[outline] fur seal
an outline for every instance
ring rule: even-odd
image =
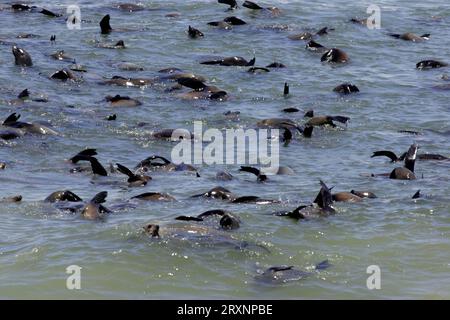
[[[258,283],[269,285],[279,285],[302,280],[313,275],[312,272],[303,271],[293,266],[282,265],[280,266],[274,266],[270,267],[263,271],[261,270],[257,270],[257,275],[254,276],[254,280]],[[331,266],[327,259],[315,265],[314,270],[322,270],[327,268]]]
[[[102,176],[107,176],[107,172],[106,170],[94,156],[97,155],[96,149],[85,149],[77,154],[68,160],[74,164],[76,164],[80,161],[88,161],[91,165],[92,170],[93,174],[96,174]]]
[[[241,19],[234,16],[230,16],[232,17],[227,17],[221,21],[217,21],[209,22],[207,24],[212,26],[216,26],[225,29],[230,29],[230,27],[238,25],[243,25],[247,24],[246,22]]]
[[[114,49],[125,49],[126,47],[123,40],[120,40],[113,44],[109,43],[106,43],[96,42],[96,46],[97,48]]]
[[[276,62],[276,61],[266,66],[266,68],[286,68],[286,65],[282,64],[284,63]]]
[[[17,195],[15,196],[7,197],[0,199],[0,203],[14,203],[21,202],[23,198],[22,195]]]
[[[106,213],[112,212],[100,204],[107,202],[106,201],[107,195],[108,195],[107,191],[104,191],[99,193],[92,198],[89,203],[86,204],[82,210],[81,215],[84,219],[93,220],[103,220],[105,216]]]
[[[343,83],[334,88],[333,91],[342,94],[347,95],[353,93],[359,92],[360,91],[358,87],[357,86],[350,83]]]
[[[243,58],[238,56],[233,56],[235,57],[228,57],[220,59],[211,60],[205,61],[200,62],[200,64],[209,65],[233,66],[253,66],[255,63],[255,57],[249,61]]]
[[[418,145],[414,143],[409,149],[405,157],[405,162],[404,167],[400,167],[396,168],[390,173],[389,178],[392,179],[408,180],[412,180],[416,179],[416,177],[414,173],[414,167],[417,154],[418,146]]]
[[[67,69],[62,69],[60,70],[59,70],[50,75],[51,80],[52,79],[64,81],[71,80],[76,80],[76,78],[72,72]]]
[[[432,69],[437,68],[446,67],[449,65],[446,63],[434,60],[425,60],[418,62],[416,65],[416,69],[423,70]]]
[[[147,158],[137,164],[134,170],[139,170],[145,172],[150,170],[153,171],[158,170],[171,172],[172,171],[188,171],[197,172],[197,169],[191,165],[186,164],[182,163],[177,165],[173,163],[167,159],[161,156],[154,155]]]
[[[119,96],[121,95],[109,96],[109,95],[105,97],[105,100],[110,103],[111,106],[116,107],[134,107],[138,106],[142,104],[141,102],[135,99],[133,99],[127,96]]]
[[[81,202],[82,200],[79,196],[69,190],[64,190],[62,191],[56,191],[49,195],[49,196],[43,201],[52,203],[61,201],[76,202]]]
[[[35,123],[22,122],[18,121],[21,116],[20,114],[13,113],[4,120],[3,125],[5,126],[14,128],[19,129],[25,132],[26,133],[34,134],[49,135],[57,135],[59,134],[55,131],[43,125]]]
[[[204,37],[204,35],[201,31],[197,29],[192,27],[189,25],[188,29],[188,33],[189,37],[195,39],[195,38]]]
[[[257,176],[257,181],[259,182],[263,182],[267,181],[267,176],[261,172],[262,171],[258,169],[253,167],[247,166],[240,166],[242,167],[238,170],[241,172],[248,172],[253,174]]]
[[[349,60],[347,53],[346,53],[340,49],[334,48],[328,50],[322,55],[321,60],[322,62],[335,63],[347,63]]]
[[[403,34],[389,34],[389,36],[407,41],[419,42],[427,40],[429,40],[430,36],[430,34],[424,34],[420,36],[416,35],[412,33],[405,33]]]
[[[311,40],[306,44],[305,48],[310,51],[319,53],[323,53],[328,50],[327,48],[313,40]]]
[[[257,126],[261,128],[266,128],[287,129],[294,128],[298,130],[300,134],[301,134],[306,138],[310,138],[312,135],[313,127],[309,125],[307,125],[303,128],[299,127],[295,122],[289,119],[285,118],[268,118],[270,119],[265,119],[258,122],[257,121]]]
[[[224,171],[220,171],[216,173],[216,179],[218,180],[225,181],[229,181],[233,180],[233,176],[228,172]]]
[[[142,11],[146,8],[142,6],[143,5],[128,3],[124,3],[117,5],[116,8],[123,11],[132,12]]]
[[[135,199],[149,201],[176,201],[176,199],[172,196],[168,194],[164,193],[150,192],[146,193],[144,193],[133,197],[130,199]]]
[[[236,0],[218,0],[218,3],[222,4],[226,4],[229,5],[228,11],[229,10],[237,9],[238,7]]]
[[[384,156],[388,157],[391,161],[392,162],[397,162],[405,160],[405,158],[407,154],[407,152],[403,153],[399,158],[394,152],[385,150],[380,150],[382,151],[377,151],[373,152],[371,158],[380,156]],[[450,160],[450,158],[444,156],[439,154],[417,154],[417,159],[420,160],[438,160],[436,161]]]
[[[219,224],[222,229],[229,230],[236,229],[240,227],[240,219],[234,215],[230,212],[220,209],[215,210],[209,210],[195,217],[189,216],[179,216],[175,218],[175,220],[186,221],[194,221],[201,222],[205,220],[205,218],[217,215],[217,216],[221,217]]]
[[[68,61],[74,63],[75,63],[75,59],[66,54],[64,50],[60,50],[50,55],[53,59],[61,61]]]
[[[340,192],[332,194],[332,197],[333,201],[338,202],[360,202],[362,201],[362,197],[350,192]]]
[[[18,47],[14,45],[13,47],[12,45],[12,52],[15,58],[15,64],[21,66],[31,66],[33,65],[31,57],[28,52],[23,49]]]
[[[102,82],[102,84],[113,85],[128,87],[144,87],[149,85],[153,85],[156,81],[154,79],[138,78],[127,78],[119,76],[113,76],[112,78]]]
[[[130,170],[126,167],[118,163],[116,163],[117,169],[120,173],[127,175],[129,177],[127,181],[128,182],[130,187],[137,187],[144,186],[152,179],[150,176],[144,175],[137,175],[135,174]]]
[[[0,162],[0,170],[4,170],[6,167],[6,163],[2,162]]]
[[[265,8],[260,6],[254,2],[250,1],[246,1],[241,5],[244,7],[254,10],[263,10],[268,11],[273,15],[277,15],[281,14],[281,10],[279,8],[275,7],[267,7]]]
[[[360,191],[352,190],[349,192],[361,198],[377,198],[377,196],[373,193],[369,191]]]
[[[313,126],[321,126],[328,125],[334,128],[337,125],[332,121],[336,121],[345,124],[351,119],[349,117],[341,116],[315,116],[313,110],[310,110],[305,113],[304,117],[309,118],[310,118],[306,123],[306,125]]]
[[[331,215],[335,213],[335,209],[331,206],[333,202],[333,198],[331,193],[331,189],[327,187],[325,183],[320,179],[321,188],[318,194],[312,204],[306,205],[302,205],[291,211],[285,212],[279,212],[273,213],[273,215],[292,218],[297,220],[302,219],[307,219],[311,217],[318,216],[327,216]],[[318,206],[314,206],[315,203]]]

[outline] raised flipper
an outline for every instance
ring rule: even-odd
[[[420,190],[421,192],[420,188],[412,197],[412,199],[417,199],[421,197]]]
[[[14,123],[18,121],[17,120],[22,116],[19,114],[18,115],[15,113],[13,113],[5,119],[3,123],[3,125],[9,125]]]
[[[337,121],[341,123],[346,124],[350,119],[349,117],[343,116],[333,116],[329,117],[334,121]]]
[[[91,163],[91,167],[94,174],[97,174],[101,176],[107,176],[107,172],[106,170],[95,157],[88,157],[87,160]]]
[[[315,269],[318,270],[323,270],[329,268],[331,266],[333,266],[329,263],[328,259],[326,260],[325,260],[317,264],[316,263]]]
[[[101,34],[109,34],[112,30],[111,26],[110,25],[110,15],[108,14],[104,16],[100,22]]]
[[[255,10],[260,10],[264,9],[264,8],[255,3],[251,1],[246,1],[241,5],[244,7]]]
[[[96,149],[85,149],[73,157],[69,159],[72,163],[76,164],[79,161],[84,160],[89,161],[85,158],[88,157],[89,157],[97,155]]]
[[[108,193],[106,190],[95,195],[90,202],[96,204],[100,204],[106,202],[106,199],[108,195]]]
[[[418,145],[414,143],[414,144],[410,146],[409,150],[407,152],[405,159],[405,163],[404,167],[408,169],[412,172],[414,173],[414,169],[416,157],[417,155]]]
[[[116,163],[117,169],[119,172],[123,174],[128,176],[130,178],[134,178],[135,176],[135,174],[130,170],[126,167],[118,163]]]
[[[253,167],[247,166],[241,166],[241,167],[239,170],[239,171],[252,173],[258,177],[258,181],[265,181],[267,180],[267,176],[263,174],[260,173],[262,172],[258,169]]]
[[[256,59],[255,57],[249,61],[246,65],[247,66],[254,66]]]
[[[29,97],[29,93],[28,89],[26,89],[22,91],[18,96],[19,100],[20,99],[28,98]]]
[[[376,151],[372,154],[371,158],[379,156],[384,156],[388,157],[391,161],[391,162],[395,162],[400,161],[400,160],[394,152],[390,151],[383,150],[381,151]]]

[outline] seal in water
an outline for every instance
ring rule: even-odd
[[[102,82],[102,84],[113,85],[123,86],[128,87],[143,87],[154,84],[155,80],[154,79],[138,78],[127,78],[119,76],[113,76],[112,78]]]
[[[103,206],[101,204],[106,202],[106,198],[108,194],[107,191],[103,191],[94,196],[90,202],[84,206],[81,213],[82,217],[89,220],[103,220],[105,216],[106,213],[112,212]]]
[[[53,203],[61,201],[74,202],[80,202],[83,200],[77,195],[69,190],[65,190],[61,191],[56,191],[49,195],[44,201],[47,202]]]
[[[267,176],[260,171],[262,170],[253,167],[247,166],[241,166],[241,167],[239,170],[239,171],[244,172],[248,172],[253,174],[257,176],[257,181],[259,182],[263,182],[267,181]]]
[[[313,126],[321,126],[328,125],[334,128],[337,125],[332,121],[336,121],[345,124],[351,119],[349,117],[341,116],[314,116],[314,110],[310,110],[305,113],[304,117],[309,118],[310,118],[306,123],[306,125]]]
[[[133,187],[144,186],[152,179],[150,176],[142,175],[137,175],[135,174],[130,170],[126,167],[118,163],[116,163],[117,167],[117,170],[121,173],[126,175],[129,177],[127,181],[128,182],[130,187]]]
[[[75,63],[75,59],[66,54],[64,50],[60,50],[50,55],[53,59],[61,61],[68,61],[74,63]]]
[[[306,44],[305,48],[310,51],[319,53],[323,53],[328,50],[327,48],[313,40],[311,40]]]
[[[6,126],[19,129],[25,132],[26,133],[34,134],[49,135],[57,135],[59,134],[55,131],[43,125],[34,123],[22,122],[21,122],[17,120],[21,117],[20,113],[18,116],[15,112],[8,117],[4,120],[3,125]]]
[[[266,8],[262,7],[255,3],[251,1],[245,1],[242,6],[253,10],[265,10],[269,11],[274,15],[279,15],[281,12],[279,8],[275,7],[268,7]]]
[[[268,118],[270,119],[265,119],[258,122],[257,126],[261,128],[269,128],[286,129],[295,128],[306,138],[311,138],[313,129],[313,126],[307,125],[303,128],[299,127],[295,122],[289,119],[283,118]]]
[[[130,199],[135,199],[149,201],[176,201],[176,199],[172,196],[166,193],[151,192],[147,192],[133,197]]]
[[[236,17],[232,16],[233,17],[228,17],[221,21],[217,21],[209,22],[207,24],[212,26],[216,26],[221,28],[224,29],[229,29],[236,25],[244,25],[247,23],[244,21]]]
[[[282,64],[284,63],[276,62],[276,61],[266,66],[266,68],[286,68],[286,65]]]
[[[131,12],[141,11],[145,9],[142,5],[129,3],[125,3],[117,5],[117,8],[124,11]]]
[[[165,158],[161,156],[154,155],[147,158],[139,163],[135,168],[135,170],[139,170],[141,172],[146,172],[150,170],[155,172],[156,170],[169,172],[178,171],[186,171],[195,172],[197,177],[200,177],[196,168],[191,165],[183,163],[175,164],[171,162]]]
[[[237,9],[238,7],[236,0],[218,0],[218,3],[222,4],[226,4],[229,5],[228,11],[229,10]]]
[[[405,160],[405,158],[407,154],[407,152],[403,153],[399,158],[394,152],[385,150],[380,150],[382,151],[377,151],[373,152],[371,158],[380,156],[384,156],[388,157],[391,161],[392,162],[397,162]],[[439,154],[417,154],[417,159],[420,160],[438,160],[436,161],[450,160],[450,158],[444,156]]]
[[[86,161],[90,162],[92,170],[93,173],[102,176],[107,176],[107,172],[105,168],[101,165],[97,158],[94,157],[94,155],[97,155],[96,149],[87,149],[80,152],[68,160],[70,161],[74,164],[76,164],[80,161]]]
[[[28,52],[25,51],[25,50],[14,45],[12,48],[12,52],[15,58],[15,64],[21,66],[31,66],[33,65],[31,57]]]
[[[369,191],[360,191],[352,190],[349,192],[361,198],[377,198],[377,196],[373,193]]]
[[[362,201],[362,197],[359,196],[350,192],[340,192],[332,194],[332,197],[333,201],[338,202],[360,202]]]
[[[110,102],[111,106],[116,107],[133,107],[138,106],[142,104],[141,102],[135,99],[129,98],[131,97],[125,96],[115,95],[114,97],[109,95],[105,97],[106,102]]]
[[[408,41],[419,42],[427,40],[429,40],[430,36],[430,34],[424,34],[420,36],[418,36],[412,33],[405,33],[403,34],[389,34],[389,36],[399,39],[405,40]]]
[[[15,195],[17,196],[13,196],[0,199],[0,203],[14,203],[21,202],[23,198],[21,195]]]
[[[106,43],[102,43],[98,42],[96,43],[96,47],[100,48],[113,49],[125,49],[126,47],[123,40],[120,40],[115,43],[116,44]]]
[[[416,64],[416,68],[420,70],[434,69],[435,68],[447,67],[449,65],[446,63],[434,60],[424,60],[422,61],[421,61]]]
[[[414,143],[409,149],[405,157],[405,162],[404,167],[400,167],[396,168],[390,173],[389,178],[392,179],[408,180],[412,180],[416,179],[416,177],[414,173],[414,167],[417,154],[418,146],[418,145]]]
[[[271,285],[279,285],[302,280],[314,274],[313,273],[304,271],[297,269],[293,266],[281,265],[283,266],[274,266],[267,269],[263,271],[258,269],[257,273],[259,273],[254,277],[255,281],[262,284]],[[315,266],[315,270],[322,270],[327,268],[332,265],[326,260],[319,263]]]
[[[52,79],[64,81],[71,80],[76,80],[76,78],[73,73],[66,69],[62,69],[53,73],[50,77]]]
[[[350,83],[343,83],[334,88],[333,91],[338,93],[346,95],[348,94],[355,93],[360,91],[358,87],[357,86]]]
[[[188,30],[188,34],[190,38],[194,38],[195,40],[195,38],[204,37],[204,35],[201,31],[197,29],[192,27],[189,24]]]
[[[221,217],[219,224],[222,229],[229,230],[236,229],[240,227],[240,219],[234,215],[230,212],[220,209],[214,209],[216,210],[211,210],[204,212],[196,217],[188,216],[179,216],[174,219],[184,221],[193,221],[202,222],[205,218],[217,215],[217,216]]]
[[[228,57],[220,59],[212,60],[211,60],[200,62],[200,64],[209,65],[233,66],[253,66],[255,63],[255,57],[249,61],[243,58],[238,56],[233,56],[235,57]]]
[[[347,53],[346,53],[340,49],[334,48],[327,50],[322,56],[321,59],[322,62],[335,63],[345,63],[349,61],[349,57],[348,57]]]
[[[335,213],[335,209],[331,206],[333,202],[331,191],[322,180],[320,180],[321,188],[318,194],[312,204],[306,205],[302,205],[291,211],[285,212],[279,212],[273,213],[273,215],[292,218],[297,220],[302,219],[307,219],[311,217],[318,216],[327,216],[331,215]],[[315,203],[318,206],[314,206]]]

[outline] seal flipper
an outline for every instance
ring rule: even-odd
[[[329,268],[331,266],[333,266],[329,263],[328,259],[326,260],[325,260],[317,264],[316,263],[315,269],[318,270],[323,270]]]
[[[18,96],[19,99],[24,99],[29,97],[29,93],[28,89],[24,89]]]
[[[83,160],[88,161],[87,157],[89,157],[97,155],[96,149],[85,149],[73,157],[69,159],[72,163],[76,164],[78,161],[82,161]]]
[[[343,116],[333,116],[329,117],[334,121],[337,121],[341,123],[346,124],[350,119],[349,117]]]
[[[110,15],[108,14],[104,16],[100,22],[101,34],[109,34],[112,30],[111,26],[110,25]]]
[[[400,160],[395,153],[391,151],[382,150],[380,151],[376,151],[372,154],[371,158],[381,156],[385,156],[392,160],[391,161],[391,162],[395,162],[400,161]]]
[[[6,118],[3,122],[3,125],[9,125],[17,122],[17,120],[22,116],[19,114],[17,115],[16,113],[12,113],[11,115]]]
[[[254,66],[256,59],[256,57],[255,57],[249,61],[246,65],[247,66]]]
[[[108,195],[108,192],[106,191],[104,191],[97,194],[92,198],[90,202],[96,204],[100,204],[106,202],[106,199]]]
[[[321,180],[320,179],[321,188],[314,202],[315,203],[322,209],[327,210],[331,209],[333,211],[335,210],[330,206],[333,202],[332,198],[331,189],[327,187],[325,183]]]
[[[420,188],[412,197],[412,199],[416,199],[421,198],[420,190],[421,192]]]
[[[255,10],[260,10],[264,9],[264,8],[255,3],[251,1],[246,1],[241,5],[244,7]]]
[[[241,167],[239,170],[239,171],[252,173],[253,174],[257,176],[258,180],[262,182],[267,180],[267,176],[263,174],[262,174],[260,170],[256,168],[248,166],[241,166]]]
[[[399,39],[401,36],[400,34],[389,34],[389,36]]]
[[[410,171],[414,173],[414,169],[416,157],[417,155],[418,145],[414,143],[409,149],[406,155],[405,159],[405,163],[404,167],[410,170]]]
[[[130,178],[134,178],[135,176],[135,175],[131,170],[124,166],[118,163],[116,163],[117,167],[117,170],[121,173],[128,176]]]
[[[91,167],[94,174],[97,174],[101,176],[107,176],[107,172],[106,170],[95,157],[88,157],[87,161],[88,160],[91,164]]]
[[[305,126],[302,133],[305,138],[311,138],[313,130],[314,127],[310,125],[306,125],[308,126]]]
[[[186,221],[195,221],[199,222],[203,221],[203,219],[198,217],[186,216],[179,216],[175,218],[175,220]]]
[[[431,34],[424,34],[420,36],[422,38],[426,40],[428,40],[430,38]]]

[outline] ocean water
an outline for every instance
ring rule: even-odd
[[[21,120],[45,123],[61,134],[57,136],[29,136],[9,141],[0,141],[0,160],[8,165],[0,174],[0,198],[21,194],[21,203],[0,203],[0,297],[10,299],[170,299],[450,299],[450,161],[416,161],[417,181],[404,181],[370,177],[370,173],[389,173],[396,165],[383,158],[369,158],[373,151],[386,149],[400,154],[416,141],[422,153],[438,153],[450,157],[450,91],[435,88],[449,83],[441,78],[450,69],[416,70],[415,63],[429,58],[450,62],[450,6],[447,1],[376,1],[381,10],[381,29],[373,30],[347,22],[352,17],[364,18],[371,1],[350,2],[270,1],[260,3],[280,7],[281,16],[241,8],[231,13],[215,1],[140,1],[147,10],[132,13],[116,10],[117,1],[77,1],[83,21],[80,30],[68,30],[64,18],[51,18],[35,12],[11,12],[8,0],[0,3],[0,118],[15,112],[21,114]],[[202,120],[206,128],[254,128],[258,120],[285,116],[303,125],[303,112],[310,109],[322,115],[346,115],[352,120],[335,128],[315,128],[312,139],[297,137],[286,147],[280,148],[280,164],[293,168],[295,175],[270,176],[268,183],[256,183],[255,177],[238,171],[239,165],[199,165],[200,178],[189,172],[154,172],[147,187],[129,188],[122,174],[100,177],[85,173],[70,173],[71,166],[65,160],[86,147],[97,148],[99,161],[106,166],[118,162],[131,167],[152,154],[168,157],[176,143],[152,139],[151,132],[164,128],[193,128],[194,121]],[[196,215],[213,208],[230,210],[242,220],[241,228],[228,233],[234,238],[261,245],[238,250],[235,245],[211,242],[166,240],[153,241],[140,232],[146,223],[171,224],[178,215]],[[228,92],[228,101],[187,101],[164,91],[171,83],[139,88],[100,85],[101,79],[119,76],[153,78],[159,69],[175,67],[204,76],[209,82]],[[370,190],[379,197],[358,203],[334,203],[337,215],[299,222],[269,215],[273,212],[290,209],[313,200],[320,188],[320,178],[337,191]],[[105,206],[116,209],[102,222],[87,221],[43,201],[52,191],[70,189],[87,201],[99,191],[109,191]],[[305,42],[288,40],[289,35],[326,26],[335,29],[315,40],[327,47],[339,47],[348,53],[351,61],[343,66],[331,66],[320,62],[320,55],[304,50]],[[291,265],[313,273],[307,279],[282,285],[268,286],[254,281],[258,270],[276,265]],[[208,57],[236,55],[249,59],[255,56],[258,67],[278,60],[288,67],[261,74],[249,74],[246,67],[207,66],[198,63]],[[253,195],[282,201],[271,205],[237,204],[189,197],[220,185],[239,195]],[[47,76],[71,63],[53,60],[48,55],[62,49],[87,69],[80,82],[57,82]],[[103,101],[105,95],[126,95],[142,101],[141,107],[116,108]],[[128,201],[132,196],[149,191],[166,192],[178,199],[173,202]],[[220,20],[233,14],[249,23],[226,31],[207,26],[206,22]],[[11,42],[30,52],[34,66],[27,69],[14,65]],[[67,266],[81,266],[81,290],[67,290]],[[431,33],[430,41],[418,43],[393,39],[387,33]],[[44,95],[49,102],[27,102],[19,106],[8,104],[26,87],[34,97]],[[381,271],[381,289],[369,290],[366,284],[369,265],[378,265]],[[342,82],[356,83],[361,93],[342,97],[331,90]],[[109,12],[112,28],[129,30],[101,36],[98,21]],[[61,14],[73,1],[32,2]],[[95,47],[95,41],[112,43],[124,39],[127,49],[113,50]],[[143,66],[144,71],[120,71],[116,64],[128,61]],[[206,34],[203,39],[189,39],[186,33],[189,24]],[[215,176],[218,170],[228,170],[235,178],[229,182],[217,181]],[[312,269],[315,264],[328,258],[331,268],[317,272]],[[238,122],[223,115],[227,111],[241,111]],[[289,82],[291,94],[287,98],[282,95],[284,82]],[[418,189],[427,197],[412,201],[411,197]],[[41,36],[27,39],[15,38],[23,32]],[[287,114],[281,110],[293,106],[303,111]],[[398,130],[417,130],[422,135],[400,134]],[[105,117],[116,112],[117,121],[104,121]],[[56,35],[56,44],[50,44],[50,35]],[[181,13],[177,18],[165,16],[174,12]]]

